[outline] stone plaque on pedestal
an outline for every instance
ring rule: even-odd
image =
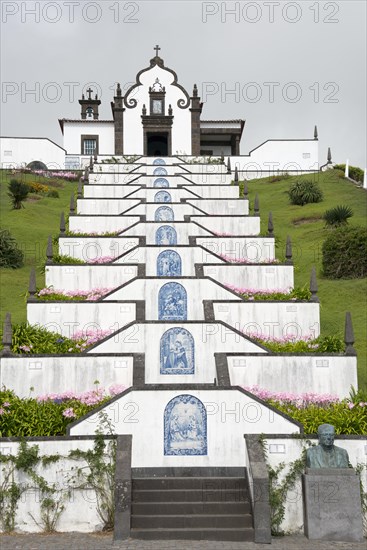
[[[306,468],[306,474],[302,475],[303,491],[304,517],[305,535],[312,540],[320,540],[354,542],[363,542],[362,514],[359,477],[353,468]]]

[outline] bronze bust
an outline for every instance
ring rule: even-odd
[[[340,447],[334,445],[335,430],[333,426],[329,424],[323,424],[318,427],[318,431],[319,445],[311,447],[306,451],[306,466],[309,468],[349,468],[349,459],[347,451]]]

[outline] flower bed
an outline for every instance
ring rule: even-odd
[[[270,351],[274,353],[295,353],[343,353],[345,345],[341,337],[337,335],[327,336],[321,336],[314,338],[312,334],[301,338],[293,334],[286,335],[281,338],[271,337],[261,333],[244,332],[245,335],[267,348]]]
[[[259,289],[254,289],[242,287],[238,287],[224,283],[225,286],[240,296],[245,300],[252,301],[309,301],[311,297],[311,291],[305,287],[299,287],[283,289],[276,289],[272,291]]]
[[[32,398],[21,399],[9,390],[0,391],[0,437],[47,436],[65,435],[68,424],[79,418],[95,408],[108,401],[114,396],[124,391],[127,387],[116,384],[107,389],[98,386],[92,390],[81,393],[69,391],[57,394],[48,394]]]
[[[116,289],[114,288],[97,288],[87,291],[82,290],[80,289],[72,291],[68,291],[56,289],[52,286],[40,290],[36,293],[36,297],[43,301],[97,301],[107,294]]]
[[[271,392],[257,386],[243,387],[246,390],[280,410],[303,424],[305,434],[312,434],[317,433],[318,426],[324,423],[328,423],[333,425],[337,434],[351,435],[349,434],[360,435],[367,433],[367,396],[365,392],[356,392],[352,393],[349,399],[340,400],[335,396],[327,394],[317,394],[313,393],[299,394],[295,394],[279,392]]]
[[[244,257],[242,258],[233,258],[235,257],[229,255],[217,254],[220,257],[224,260],[230,263],[235,263],[254,264],[258,264],[275,265],[280,263],[278,259],[270,259],[259,261],[253,260],[249,260],[249,259]]]

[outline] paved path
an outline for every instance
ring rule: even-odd
[[[366,543],[321,542],[311,541],[302,536],[290,536],[279,538],[273,538],[272,545],[267,545],[244,542],[184,541],[150,541],[130,540],[114,544],[110,534],[92,534],[67,533],[51,535],[0,535],[0,550],[104,550],[190,550],[318,550],[362,550],[366,550]]]

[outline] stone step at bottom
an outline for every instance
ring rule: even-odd
[[[235,488],[245,490],[246,486],[246,481],[244,478],[228,477],[154,477],[150,478],[135,478],[132,480],[133,490],[141,490],[190,489],[218,490]]]
[[[152,528],[150,529],[132,528],[130,534],[131,538],[135,539],[150,540],[204,540],[227,541],[254,541],[254,532],[253,528],[248,528],[214,528],[210,529],[200,528],[176,529],[172,528]]]
[[[251,506],[249,502],[198,502],[188,502],[138,502],[132,502],[132,515],[173,515],[198,514],[207,515],[212,514],[217,515],[223,514],[227,515],[234,514],[243,514],[243,515],[251,513]]]
[[[132,490],[132,498],[133,502],[196,502],[194,501],[205,502],[244,502],[249,500],[249,496],[247,490],[240,488],[225,488],[221,489],[181,489],[147,490]]]
[[[239,528],[252,527],[252,516],[248,514],[225,515],[225,514],[216,515],[212,514],[208,515],[198,514],[185,514],[183,515],[133,515],[131,526],[133,528],[150,529],[157,528],[177,529],[182,528],[186,529],[195,528],[214,528],[218,529],[227,528]]]

